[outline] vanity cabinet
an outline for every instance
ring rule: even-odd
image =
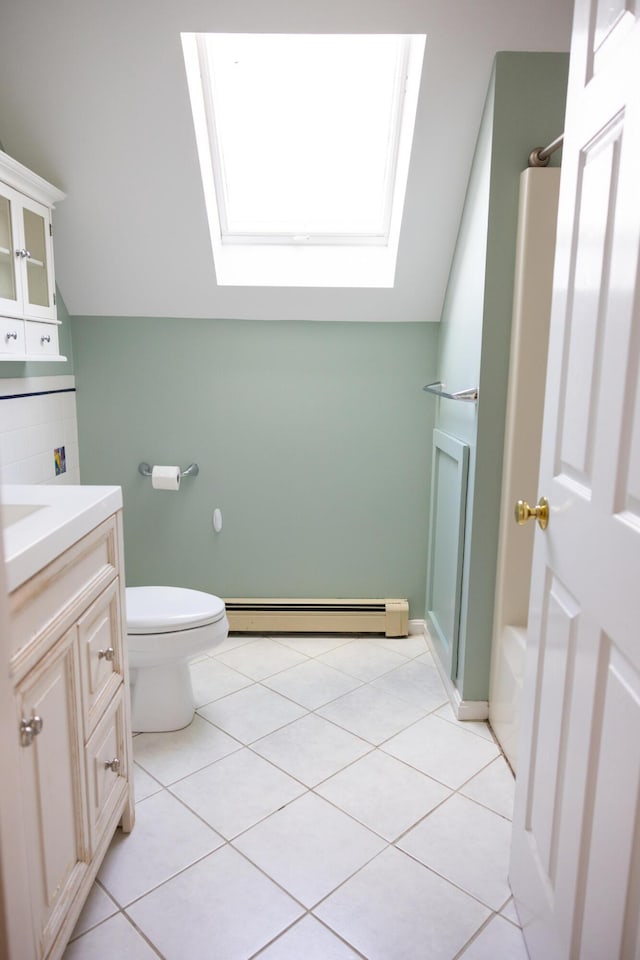
[[[59,353],[53,253],[52,212],[55,203],[64,198],[63,193],[4,153],[0,154],[0,360],[65,360]]]
[[[128,678],[124,642],[125,633],[122,564],[122,525],[120,512],[113,514],[9,595],[12,651],[10,666],[14,686],[16,731],[19,742],[21,797],[24,821],[33,934],[29,960],[56,960],[61,957],[118,823],[127,832],[134,826]]]

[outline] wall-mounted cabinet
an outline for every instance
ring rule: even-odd
[[[4,153],[0,152],[0,361],[66,360],[59,352],[51,214],[55,203],[63,199],[65,194]]]

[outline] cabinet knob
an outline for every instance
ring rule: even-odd
[[[120,772],[120,762],[119,758],[114,758],[109,761],[105,761],[104,768],[110,770],[117,774]]]
[[[21,746],[26,747],[31,745],[35,736],[41,732],[43,727],[43,719],[34,713],[30,719],[22,719],[19,726],[20,740]]]
[[[98,655],[98,659],[104,659],[110,662],[115,659],[115,652],[113,647],[109,647],[104,650],[99,650]]]
[[[16,257],[26,259],[30,259],[31,255],[29,251],[24,248],[15,251]]]
[[[51,341],[51,336],[49,334],[43,335],[42,335],[40,339],[41,344],[48,343],[52,342]]]
[[[5,337],[6,341],[12,340],[12,339],[17,341],[18,337],[18,335],[17,331],[10,331],[6,333]]]

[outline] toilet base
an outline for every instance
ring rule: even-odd
[[[139,667],[132,671],[134,681],[131,690],[132,720],[132,730],[137,733],[148,732],[166,732],[182,729],[192,722],[195,711],[195,705],[188,662],[181,661],[160,665]]]

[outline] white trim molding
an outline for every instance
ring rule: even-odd
[[[462,699],[459,691],[447,673],[439,657],[425,620],[409,620],[409,635],[423,635],[433,659],[448,697],[456,719],[462,721],[486,721],[489,717],[489,702],[485,700],[472,701]]]

